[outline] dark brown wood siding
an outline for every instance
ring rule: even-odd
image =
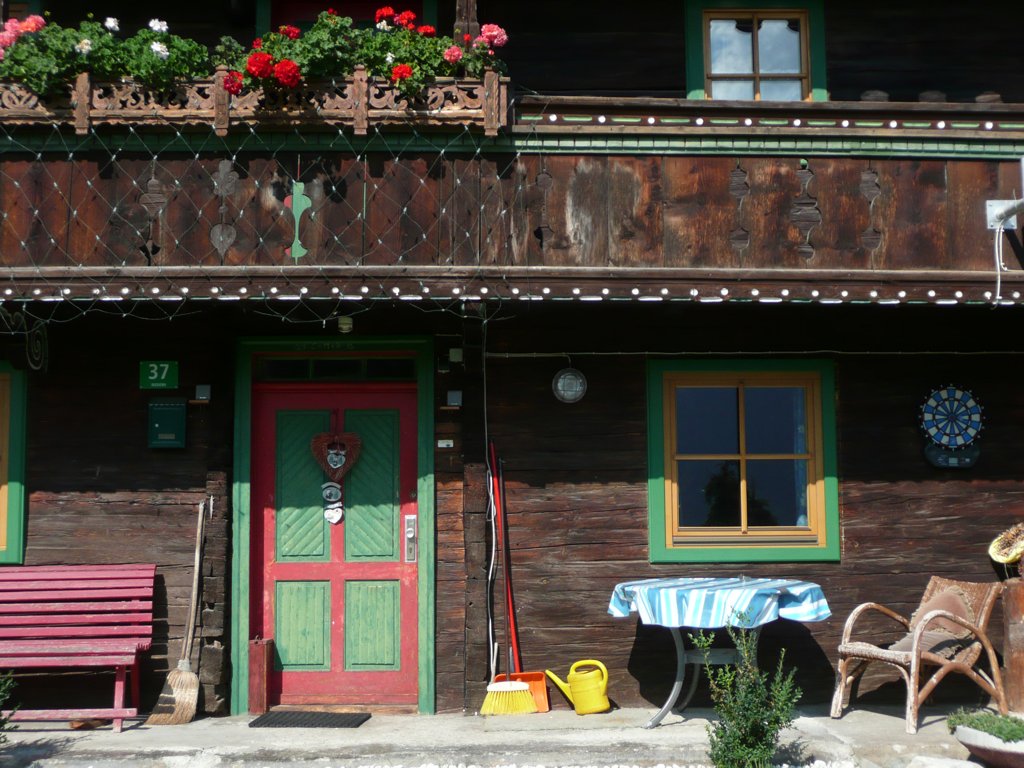
[[[7,215],[0,227],[0,251],[4,267],[140,267],[159,279],[159,268],[175,266],[282,267],[282,277],[291,265],[324,267],[435,266],[575,267],[637,269],[670,267],[807,271],[868,269],[985,271],[992,268],[992,232],[987,229],[983,203],[990,199],[1012,199],[1019,184],[1019,163],[982,160],[651,156],[503,155],[469,160],[430,155],[356,158],[338,153],[326,157],[246,156],[227,169],[238,176],[221,208],[214,188],[223,157],[146,159],[128,156],[112,161],[3,159],[0,175],[0,202]],[[298,263],[288,255],[296,229],[284,199],[296,192],[291,175],[297,166],[311,209],[300,217],[299,235],[308,252]],[[213,244],[215,226],[231,224],[235,236],[221,258]],[[160,209],[148,209],[153,194],[165,201]],[[1020,267],[1007,248],[1007,266]]]

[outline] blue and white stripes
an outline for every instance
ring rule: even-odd
[[[780,618],[804,622],[822,621],[832,615],[820,586],[811,582],[797,580],[741,577],[735,578],[680,578],[650,579],[619,583],[614,589],[608,610],[612,616],[625,617],[635,610],[644,623],[672,627],[719,628],[728,625],[745,628],[757,627]]]

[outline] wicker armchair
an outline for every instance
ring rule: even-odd
[[[985,632],[993,609],[1003,588],[1001,583],[975,583],[958,581],[933,576],[928,583],[917,611],[909,619],[882,605],[869,602],[857,606],[847,619],[838,651],[837,681],[830,714],[835,719],[841,716],[848,687],[852,700],[856,683],[871,662],[880,662],[893,666],[899,671],[907,687],[906,712],[906,732],[917,733],[919,708],[942,679],[951,672],[963,673],[993,697],[1001,713],[1007,714],[1008,708],[995,651]],[[906,636],[886,647],[852,639],[856,622],[868,611],[879,612],[904,626]],[[975,666],[985,650],[991,676]],[[922,687],[921,682],[922,670],[935,670]]]

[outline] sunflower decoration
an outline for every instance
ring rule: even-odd
[[[1024,556],[1024,523],[1019,523],[1010,527],[995,538],[989,546],[988,553],[991,559],[996,563],[1002,565],[1007,573],[1014,570],[1020,570],[1022,556]]]

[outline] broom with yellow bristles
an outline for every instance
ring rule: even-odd
[[[507,673],[504,680],[493,680],[487,687],[487,692],[480,709],[480,715],[523,714],[538,712],[533,694],[528,683],[510,679],[513,667],[513,653],[510,637],[510,604],[505,600],[505,634],[507,657]],[[496,542],[501,542],[504,535],[504,524],[496,524],[497,486],[497,477],[495,468],[489,467],[488,493],[489,497],[493,536]],[[499,546],[495,549],[501,552],[504,576],[507,580],[510,576],[509,560],[503,546]],[[494,463],[492,444],[490,465]]]

